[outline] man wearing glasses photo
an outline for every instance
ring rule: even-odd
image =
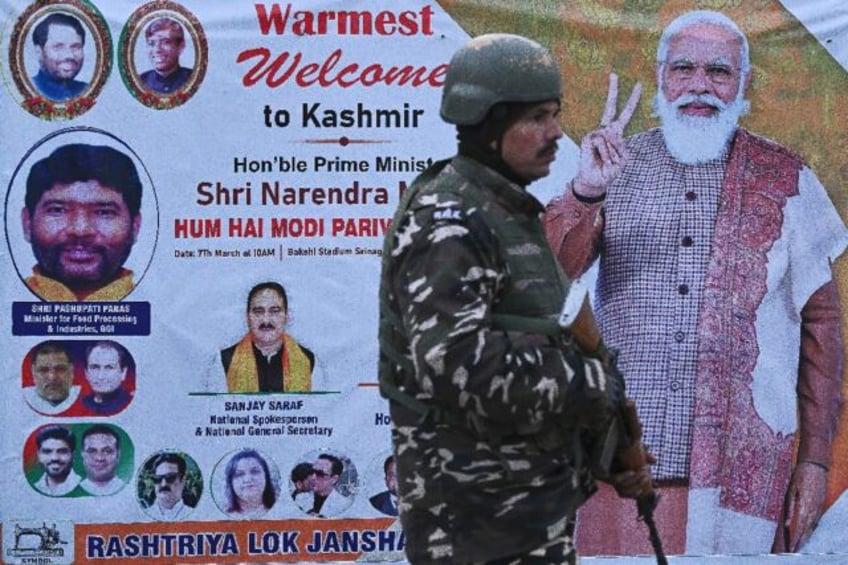
[[[152,475],[148,475],[154,486],[155,492],[155,500],[144,510],[153,518],[162,521],[175,521],[185,519],[192,511],[194,506],[189,504],[184,498],[187,476],[187,465],[185,459],[180,454],[168,452],[157,455],[150,466],[153,470]]]
[[[748,40],[734,22],[718,12],[696,11],[679,16],[664,29],[657,53],[658,92],[653,104],[662,126],[629,137],[624,154],[597,144],[581,161],[580,172],[564,194],[548,206],[545,224],[549,241],[569,276],[579,276],[600,256],[595,309],[608,347],[619,350],[618,362],[644,425],[644,440],[658,460],[652,469],[663,500],[656,515],[669,554],[798,552],[822,514],[833,438],[839,412],[843,358],[839,298],[831,267],[848,243],[845,226],[815,172],[795,153],[738,125],[750,107],[746,96],[752,75]],[[611,489],[603,488],[580,512],[576,542],[585,555],[646,553],[650,548]],[[611,163],[623,166],[619,175],[605,174]]]
[[[313,464],[312,493],[312,498],[297,497],[296,503],[301,503],[301,499],[306,505],[300,506],[302,510],[311,515],[324,518],[337,516],[349,506],[352,501],[338,491],[336,487],[339,482],[344,471],[344,464],[340,458],[328,453],[323,453],[318,456]]]

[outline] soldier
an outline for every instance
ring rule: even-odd
[[[446,78],[441,107],[442,119],[458,126],[458,156],[435,164],[419,176],[404,196],[386,239],[382,267],[380,325],[380,380],[382,393],[389,398],[401,518],[406,537],[406,553],[411,563],[575,563],[576,555],[570,539],[575,511],[595,489],[589,452],[600,443],[595,439],[608,429],[623,392],[621,380],[605,375],[597,359],[582,354],[555,323],[570,285],[547,245],[540,221],[542,205],[525,190],[528,184],[547,175],[563,133],[557,121],[560,108],[561,82],[558,66],[547,49],[520,36],[496,34],[475,38],[453,56]],[[621,494],[634,497],[650,487],[650,474],[645,467],[616,476]],[[624,129],[638,98],[636,91],[615,124]],[[613,83],[604,118],[615,112]],[[619,138],[600,140],[613,149]]]

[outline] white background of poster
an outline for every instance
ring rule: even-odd
[[[110,132],[134,150],[152,178],[158,209],[151,210],[153,193],[145,193],[144,239],[133,251],[137,275],[145,276],[128,300],[151,303],[152,335],[116,338],[130,349],[138,365],[136,397],[127,410],[106,420],[125,429],[134,443],[136,467],[159,449],[181,449],[193,457],[204,474],[204,493],[191,519],[202,521],[225,520],[209,491],[212,470],[222,457],[239,447],[254,446],[272,455],[284,479],[295,462],[317,449],[339,450],[351,459],[362,475],[361,492],[375,492],[382,478],[371,471],[389,446],[388,425],[375,423],[387,408],[375,388],[358,386],[376,381],[377,284],[380,256],[288,256],[288,248],[380,249],[382,237],[270,238],[268,222],[277,217],[323,218],[329,231],[331,218],[390,218],[396,205],[398,183],[411,181],[415,173],[374,173],[377,156],[419,160],[443,158],[455,152],[454,131],[438,118],[439,89],[429,86],[297,87],[290,81],[274,90],[260,84],[246,89],[240,81],[251,65],[235,62],[240,51],[262,45],[276,53],[303,53],[303,62],[323,62],[338,48],[346,63],[425,66],[431,69],[445,62],[468,37],[433,1],[356,1],[356,10],[420,11],[431,6],[433,35],[379,37],[330,34],[326,36],[261,35],[253,2],[185,0],[181,3],[201,21],[209,46],[207,73],[198,91],[185,104],[170,110],[152,110],[133,98],[120,77],[117,52],[123,26],[140,2],[125,0],[95,2],[109,26],[115,53],[111,74],[92,109],[72,120],[51,122],[34,117],[20,107],[20,95],[8,74],[8,38],[16,19],[29,3],[1,0],[0,47],[2,58],[0,105],[0,187],[7,188],[21,159],[38,141],[62,128],[85,126]],[[288,289],[292,334],[317,354],[319,387],[333,394],[304,396],[301,414],[319,416],[320,426],[332,428],[332,436],[269,438],[196,436],[196,429],[208,427],[210,415],[228,414],[223,405],[232,397],[199,395],[217,364],[218,351],[236,342],[245,331],[244,313],[247,290],[263,280],[279,281]],[[32,489],[23,476],[20,459],[24,439],[40,425],[65,419],[40,416],[25,406],[20,389],[21,361],[42,336],[11,337],[11,318],[0,315],[0,333],[4,338],[2,409],[4,424],[0,452],[4,472],[0,481],[0,515],[6,531],[14,520],[71,520],[82,523],[151,521],[135,500],[135,481],[115,496],[51,500]],[[259,203],[261,182],[278,180],[284,185],[318,187],[359,185],[388,188],[388,204],[274,206]],[[303,127],[298,121],[303,104],[338,110],[361,103],[370,108],[416,108],[424,112],[418,127],[369,129]],[[265,237],[175,239],[174,223],[177,218],[222,219],[225,232],[228,218],[264,218]],[[552,175],[531,188],[543,202],[559,192],[575,170],[576,144],[564,138]],[[251,183],[253,204],[200,206],[196,186],[203,181],[235,188]],[[20,280],[6,245],[0,246],[0,283],[4,307],[35,299]],[[234,170],[234,159],[270,160],[276,157],[307,161],[307,173],[245,173]],[[315,157],[368,162],[371,169],[367,174],[314,171]],[[252,250],[274,248],[274,257],[175,257],[177,251]],[[845,66],[845,24],[816,35],[829,38],[829,49]],[[285,128],[265,126],[264,106],[291,111],[293,124]],[[293,10],[339,10],[348,3],[324,1],[292,2]],[[295,506],[281,502],[265,517],[269,520],[304,517]],[[378,516],[361,494],[344,516],[353,518]],[[19,210],[10,206],[5,215],[10,236],[20,245]],[[342,136],[379,142],[366,144],[306,143],[307,139],[335,140]],[[822,11],[799,18],[815,21],[839,8],[835,3],[815,4]],[[155,246],[155,255],[145,272],[147,252]],[[21,195],[13,193],[9,201],[19,208]],[[786,1],[788,9],[803,4]]]

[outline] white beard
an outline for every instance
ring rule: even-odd
[[[667,148],[673,157],[684,164],[695,164],[708,162],[722,156],[734,134],[739,118],[748,112],[751,103],[744,99],[741,89],[739,94],[733,102],[726,104],[713,95],[683,95],[671,102],[666,100],[660,88],[654,100],[654,109],[662,124],[662,132]],[[678,112],[680,107],[695,102],[705,103],[716,107],[718,111],[713,116],[707,117],[683,115]]]

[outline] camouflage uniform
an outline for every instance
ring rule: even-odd
[[[475,563],[489,561],[531,563],[572,562],[574,555],[567,532],[577,508],[594,489],[593,479],[581,460],[585,455],[576,421],[577,412],[591,410],[597,391],[588,389],[584,361],[561,336],[495,328],[504,313],[556,320],[569,285],[547,245],[539,219],[542,206],[525,189],[472,159],[457,155],[449,162],[437,163],[417,179],[398,212],[386,240],[381,287],[381,381],[388,377],[402,392],[434,410],[425,415],[395,399],[390,403],[401,518],[406,537],[406,552],[411,563]]]

